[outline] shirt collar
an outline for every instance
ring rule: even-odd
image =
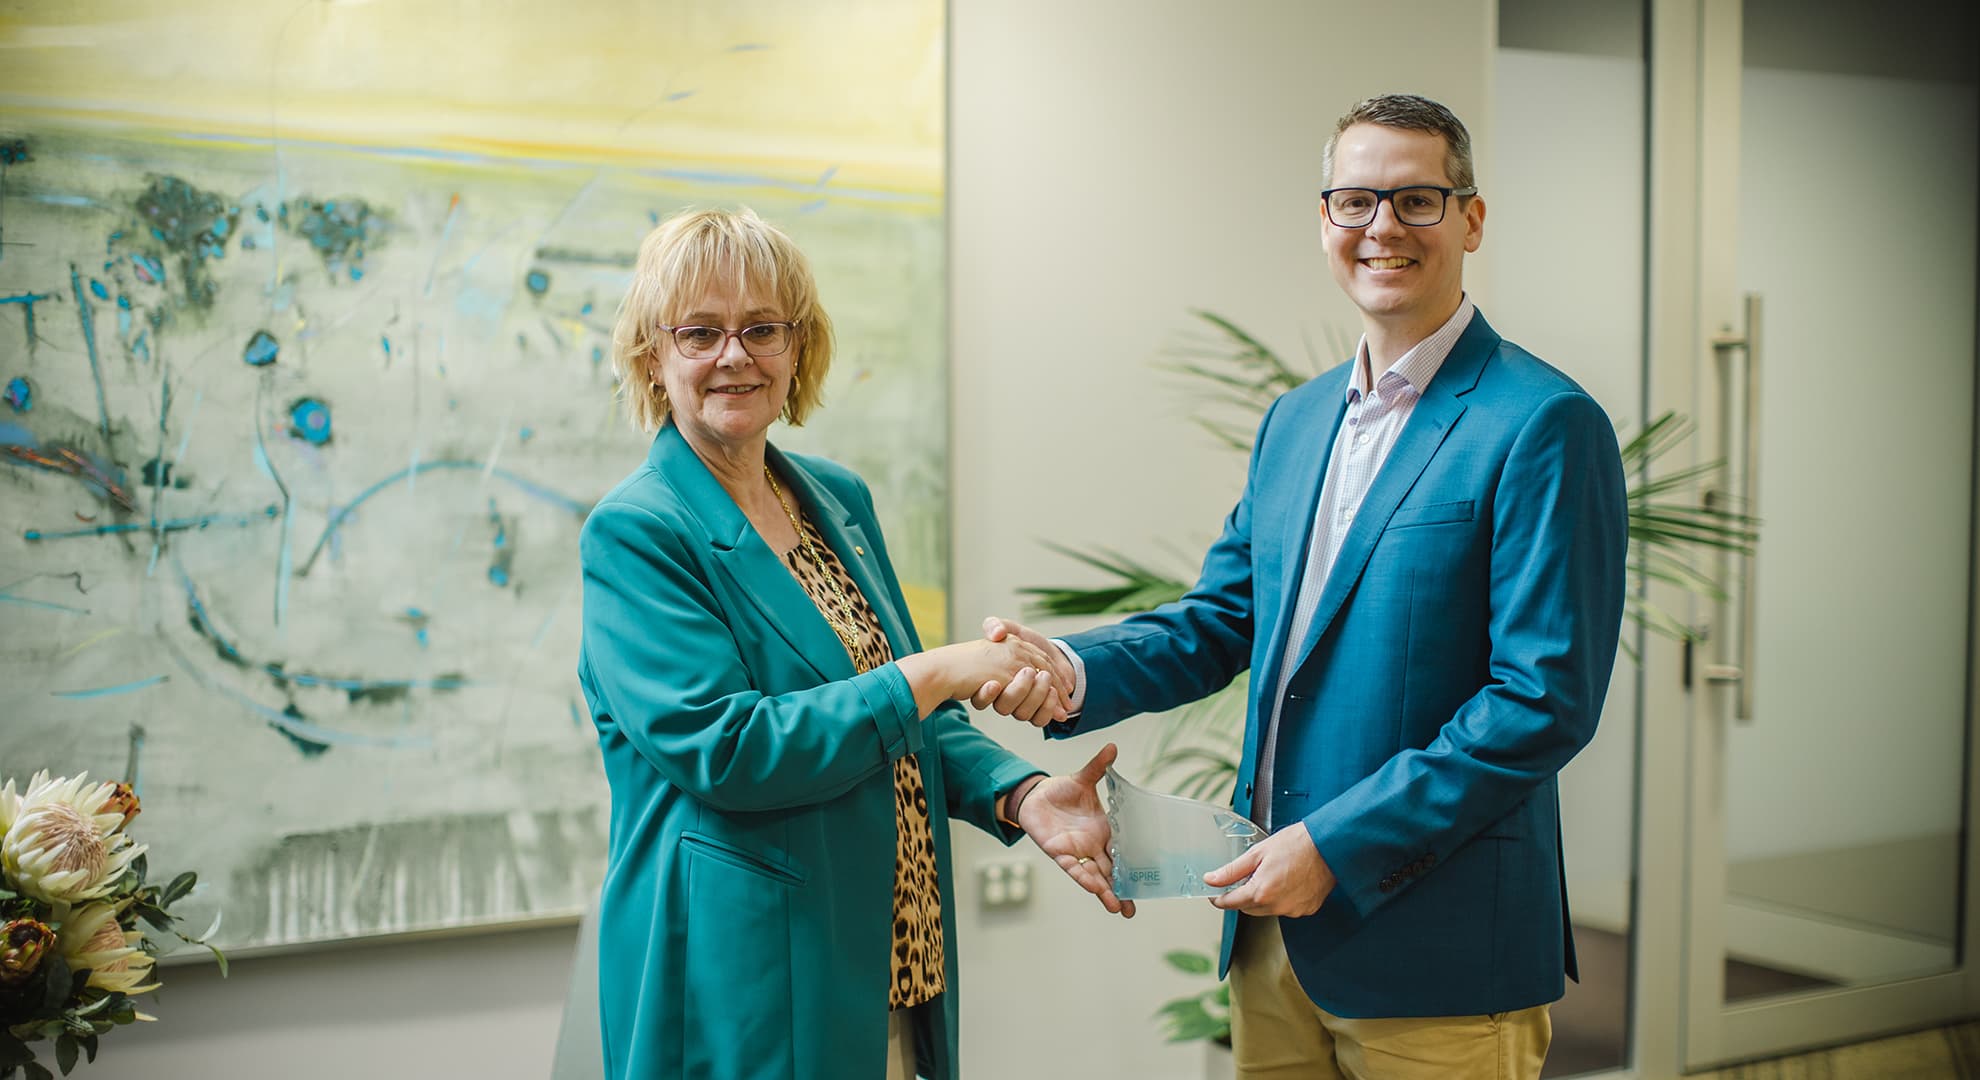
[[[1408,350],[1385,370],[1377,382],[1377,389],[1392,383],[1391,375],[1398,377],[1411,388],[1415,396],[1420,396],[1427,387],[1472,319],[1476,308],[1466,293],[1453,315],[1433,333]],[[1368,392],[1363,373],[1367,365],[1367,345],[1365,335],[1358,344],[1346,396],[1348,402],[1353,403]]]

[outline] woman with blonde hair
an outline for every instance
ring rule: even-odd
[[[780,451],[767,438],[777,419],[798,426],[817,408],[834,345],[807,260],[786,235],[749,211],[705,210],[670,218],[644,239],[614,333],[613,364],[631,420],[657,433],[645,461],[598,503],[582,531],[583,629],[579,672],[612,790],[609,864],[600,907],[600,1020],[608,1078],[763,1077],[845,1080],[957,1076],[956,948],[948,822],[955,816],[1009,843],[1026,833],[1111,911],[1132,914],[1108,889],[1107,824],[1095,787],[1115,751],[1110,745],[1075,775],[1051,778],[974,728],[956,699],[1027,703],[1062,714],[1047,655],[1017,639],[921,649],[867,489],[858,475],[825,459]]]

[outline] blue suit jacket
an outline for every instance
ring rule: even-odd
[[[1557,1000],[1575,967],[1559,841],[1558,770],[1592,738],[1614,662],[1624,597],[1627,518],[1615,429],[1599,406],[1568,377],[1500,337],[1476,314],[1420,400],[1347,532],[1306,641],[1287,642],[1290,617],[1351,368],[1345,364],[1280,397],[1260,424],[1244,493],[1186,598],[1108,628],[1068,636],[1088,675],[1082,714],[1049,732],[1057,737],[1093,730],[1139,712],[1169,709],[1219,689],[1248,667],[1254,672],[1235,810],[1251,815],[1262,731],[1283,664],[1293,671],[1280,721],[1272,821],[1303,821],[1339,883],[1314,917],[1280,920],[1299,982],[1322,1008],[1346,1017],[1467,1015],[1505,1011]],[[1228,966],[1236,916],[1227,917],[1222,966]]]
[[[896,841],[893,762],[915,753],[926,785],[943,909],[948,992],[917,1014],[920,1069],[938,1080],[956,1076],[958,977],[948,820],[965,819],[1009,842],[1019,835],[996,822],[993,798],[1037,770],[970,725],[955,702],[920,720],[907,680],[893,663],[857,675],[845,649],[813,603],[671,424],[656,436],[648,460],[597,503],[582,532],[583,624],[579,677],[599,738],[612,795],[608,866],[600,907],[600,1018],[607,1076],[615,1080],[708,1077],[724,1080],[867,1080],[884,1074]],[[770,456],[874,609],[897,657],[920,651],[864,482],[840,465],[771,449]]]

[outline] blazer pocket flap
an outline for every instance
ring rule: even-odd
[[[1474,500],[1459,500],[1411,506],[1400,506],[1389,519],[1388,528],[1393,529],[1452,523],[1468,522],[1474,519]]]
[[[806,873],[796,866],[780,859],[746,849],[729,842],[699,832],[684,832],[680,834],[681,845],[691,853],[710,857],[740,869],[792,885],[802,885],[806,880]]]

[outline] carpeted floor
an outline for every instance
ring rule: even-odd
[[[1785,1058],[1737,1066],[1697,1076],[1690,1080],[1980,1080],[1980,1020]]]

